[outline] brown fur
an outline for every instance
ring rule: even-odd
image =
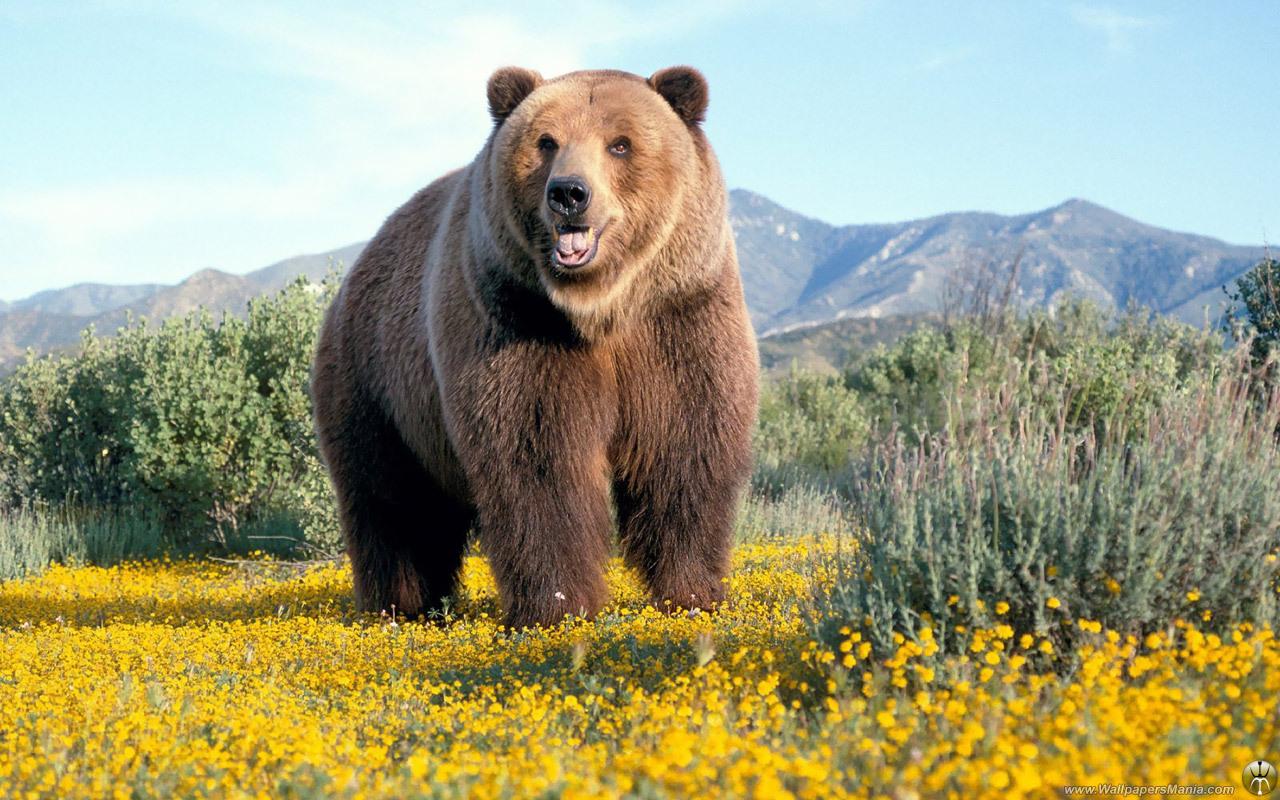
[[[410,615],[428,611],[453,590],[469,528],[475,527],[492,568],[512,626],[557,622],[566,613],[595,613],[606,600],[603,573],[612,535],[611,495],[616,505],[620,545],[627,562],[644,576],[656,603],[706,608],[722,598],[737,500],[748,474],[758,366],[728,221],[724,186],[714,154],[698,124],[706,108],[706,84],[695,70],[677,67],[646,80],[621,72],[580,72],[545,82],[534,72],[511,68],[494,73],[487,93],[496,128],[473,163],[433,182],[391,216],[357,261],[325,321],[316,356],[313,388],[320,445],[332,476],[361,609],[396,609]],[[554,217],[544,198],[549,177],[568,174],[585,177],[594,192],[585,222],[603,230],[596,257],[587,267],[569,271],[551,263]],[[632,145],[624,157],[608,150],[621,136]],[[538,143],[548,136],[559,145],[552,151]]]

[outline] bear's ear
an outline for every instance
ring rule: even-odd
[[[542,83],[542,76],[537,71],[516,67],[504,67],[495,71],[489,79],[487,86],[487,95],[490,111],[495,123],[499,124],[508,117],[523,100]]]
[[[698,124],[704,120],[709,98],[708,86],[704,76],[697,70],[687,66],[674,66],[656,72],[648,80],[649,85],[656,91],[663,96],[680,117],[688,124]]]

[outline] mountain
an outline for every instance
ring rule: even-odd
[[[89,316],[120,307],[140,300],[164,288],[161,284],[117,285],[90,283],[81,283],[62,289],[43,291],[9,305],[10,310],[23,310],[75,316]],[[4,307],[0,305],[0,312],[5,311]]]
[[[344,268],[352,265],[363,250],[365,242],[358,242],[325,253],[293,257],[250,273],[245,276],[251,283],[265,291],[277,291],[300,275],[304,275],[313,282],[319,282],[332,270],[340,266]]]
[[[126,324],[130,316],[157,320],[186,313],[202,306],[217,313],[224,310],[241,311],[251,298],[280,289],[300,274],[317,283],[331,271],[350,266],[363,248],[363,243],[357,243],[325,253],[296,256],[244,275],[237,275],[213,269],[201,270],[180,283],[170,286],[157,284],[122,286],[99,284],[80,284],[62,289],[44,291],[13,303],[0,303],[0,374],[10,371],[23,357],[28,348],[43,352],[65,349],[78,343],[81,331],[90,324],[100,332],[113,331]]]
[[[756,329],[765,340],[834,320],[884,318],[882,326],[853,325],[844,333],[871,341],[910,324],[904,318],[939,312],[949,280],[980,263],[1020,260],[1018,304],[1048,306],[1069,295],[1086,296],[1106,306],[1123,307],[1133,302],[1196,324],[1216,318],[1224,300],[1221,289],[1263,258],[1263,248],[1231,245],[1206,237],[1149,226],[1085,200],[1073,199],[1043,211],[1012,216],[966,211],[899,223],[836,226],[805,216],[743,189],[730,192],[730,221],[735,234],[747,301]],[[100,332],[115,330],[130,314],[157,319],[204,306],[215,311],[240,311],[250,297],[277,290],[299,274],[318,282],[329,270],[354,263],[365,243],[356,243],[328,252],[294,257],[241,276],[208,268],[173,286],[83,284],[0,305],[0,372],[17,361],[28,346],[42,352],[74,345],[85,325],[94,324]]]
[[[29,348],[41,353],[65,349],[74,345],[79,341],[80,332],[87,323],[85,317],[65,314],[11,308],[8,312],[0,310],[0,375],[5,374],[19,363]]]
[[[1029,305],[1051,305],[1067,295],[1086,296],[1106,306],[1123,307],[1133,302],[1196,324],[1203,321],[1206,304],[1215,318],[1223,299],[1220,287],[1249,269],[1263,257],[1263,248],[1231,245],[1206,237],[1174,232],[1146,225],[1087,201],[1074,199],[1044,211],[1014,216],[967,211],[894,224],[832,226],[798,215],[748,191],[732,192],[732,219],[738,238],[748,301],[758,330],[765,336],[831,319],[937,312],[949,277],[982,261],[1009,262],[1020,255],[1019,302]]]

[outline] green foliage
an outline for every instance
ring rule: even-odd
[[[1280,533],[1279,393],[1259,403],[1238,352],[1234,370],[1206,371],[1192,382],[1167,382],[1158,390],[1096,367],[1090,374],[1109,390],[1093,393],[1096,425],[1075,426],[1081,381],[1063,380],[1062,359],[1035,360],[997,386],[970,385],[942,402],[947,418],[967,421],[915,439],[894,432],[866,457],[851,487],[866,534],[833,568],[839,577],[819,601],[818,633],[834,642],[837,627],[848,622],[869,631],[876,648],[891,653],[894,632],[909,634],[931,619],[942,645],[955,644],[957,631],[1007,622],[1016,630],[1041,632],[1069,641],[1075,619],[1099,620],[1112,629],[1140,634],[1207,611],[1206,620],[1277,622]],[[1114,343],[1094,342],[1104,352],[1127,353],[1134,334],[1117,331]],[[997,614],[996,603],[1008,603],[1007,613]]]
[[[752,492],[745,496],[736,520],[735,539],[741,542],[757,542],[780,537],[842,533],[851,529],[852,522],[845,503],[832,492],[801,484],[774,493]]]
[[[18,511],[34,504],[93,509],[106,513],[142,511],[158,520],[174,547],[188,548],[240,539],[246,527],[260,529],[268,524],[292,534],[304,533],[312,546],[331,547],[335,537],[327,484],[320,466],[311,429],[307,379],[314,340],[333,286],[326,284],[319,293],[302,278],[273,297],[252,301],[245,319],[228,316],[216,321],[202,311],[156,325],[132,324],[110,339],[87,331],[79,354],[28,360],[3,386],[0,402],[0,507]]]
[[[1220,368],[1223,350],[1215,335],[1135,309],[1116,318],[1085,302],[1072,302],[1050,312],[1037,310],[1019,318],[1009,317],[999,328],[964,319],[945,330],[923,329],[906,336],[892,348],[877,348],[846,373],[846,384],[857,394],[882,433],[898,427],[919,441],[923,435],[965,422],[954,418],[950,399],[966,392],[982,390],[1006,395],[1018,387],[1017,377],[1032,368],[1047,374],[1064,393],[1040,394],[1044,409],[1065,414],[1069,428],[1077,431],[1091,426],[1132,428],[1146,418],[1162,398],[1184,391],[1187,385]]]
[[[931,327],[912,332],[890,348],[880,347],[872,351],[863,361],[847,372],[845,382],[868,407],[871,415],[882,424],[891,423],[910,428],[933,430],[945,423],[941,402],[945,389],[983,375],[988,366],[990,349],[987,340],[970,334],[963,328],[947,332]]]
[[[1225,290],[1232,305],[1227,319],[1232,331],[1238,341],[1249,340],[1255,362],[1262,364],[1273,351],[1280,349],[1280,261],[1268,256],[1250,271],[1236,281],[1234,291]]]
[[[25,509],[0,511],[0,581],[40,572],[50,563],[114,563],[124,559],[159,556],[167,547],[159,521],[144,514],[63,508],[51,509]]]
[[[855,392],[848,389],[839,377],[792,369],[788,375],[764,386],[761,395],[758,426],[755,436],[756,466],[755,485],[762,490],[778,491],[800,483],[812,483],[843,468],[866,444],[871,426]]]

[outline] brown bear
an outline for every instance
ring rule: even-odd
[[[707,608],[722,599],[737,502],[750,470],[750,444],[757,403],[757,358],[727,215],[727,198],[718,163],[700,125],[709,99],[704,76],[689,67],[673,67],[644,78],[620,71],[583,71],[548,80],[528,69],[504,68],[491,75],[486,92],[495,127],[474,162],[427,185],[388,219],[351,269],[324,322],[315,360],[312,386],[320,446],[336,492],[359,608],[417,615],[435,608],[454,588],[469,530],[474,528],[494,574],[509,625],[520,627],[598,611],[607,598],[603,573],[616,520],[624,560],[643,576],[658,606]]]

